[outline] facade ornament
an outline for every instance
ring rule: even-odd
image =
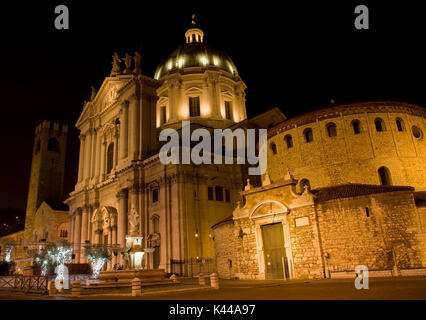
[[[130,74],[131,72],[131,64],[133,59],[132,56],[131,56],[126,53],[125,56],[124,60],[123,58],[125,65],[124,74]]]
[[[119,199],[127,198],[128,194],[128,190],[127,189],[123,189],[118,192],[117,193],[116,197]]]
[[[284,180],[294,180],[294,178],[290,172],[288,166],[286,166],[286,172],[284,178]]]
[[[137,75],[141,74],[141,56],[139,52],[135,52],[134,60],[134,64],[135,68],[134,67],[133,73]]]
[[[268,170],[266,170],[262,184],[264,186],[270,185],[271,183],[270,176],[269,178]]]
[[[306,184],[302,187],[304,187],[303,195],[310,194],[311,193],[307,184]]]
[[[112,56],[113,58],[111,74],[109,75],[113,76],[117,75],[121,73],[121,61],[122,61],[119,57],[117,53],[115,52],[113,56]]]
[[[137,234],[139,231],[139,215],[135,209],[136,208],[132,207],[129,219],[130,228],[129,229],[130,234]]]
[[[93,85],[92,87],[91,85],[91,101],[93,101],[95,99],[96,95],[96,90]]]
[[[246,187],[245,185],[244,191],[247,191],[251,189],[252,187],[250,183],[250,179],[248,177],[246,181],[247,181]]]
[[[148,247],[152,248],[157,247],[161,245],[161,237],[159,233],[148,234],[147,241]]]

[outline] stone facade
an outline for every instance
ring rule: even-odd
[[[232,260],[233,275],[241,279],[264,279],[269,277],[266,273],[267,250],[263,242],[262,227],[279,223],[283,230],[282,245],[286,261],[280,278],[311,279],[330,277],[333,272],[353,271],[357,265],[365,265],[371,270],[390,270],[396,265],[401,269],[426,267],[425,255],[426,251],[425,234],[421,224],[421,219],[414,200],[413,187],[402,187],[349,184],[312,190],[306,189],[303,194],[297,193],[297,180],[290,179],[285,181],[247,190],[242,193],[246,202],[244,206],[236,208],[232,217],[214,226],[215,246],[219,277],[230,278],[230,273],[226,265],[228,260]]]
[[[47,121],[45,121],[36,127],[32,159],[30,180],[28,192],[24,236],[25,240],[29,241],[34,238],[34,218],[36,211],[43,201],[49,200],[52,201],[62,201],[64,196],[63,191],[63,185],[66,148],[67,126]]]
[[[148,255],[144,262],[146,268],[161,268],[171,273],[173,260],[181,262],[192,259],[213,257],[215,253],[210,226],[232,214],[236,202],[240,200],[240,192],[246,175],[245,168],[239,165],[165,165],[160,162],[159,155],[160,146],[159,137],[161,129],[172,128],[181,132],[182,120],[191,120],[191,129],[202,127],[212,131],[216,128],[235,128],[267,127],[283,121],[286,117],[276,108],[252,120],[246,119],[245,100],[245,84],[235,71],[231,73],[224,64],[228,60],[216,61],[218,57],[206,56],[211,65],[198,61],[194,49],[204,46],[200,37],[196,44],[186,43],[184,47],[194,55],[190,66],[175,69],[175,65],[163,64],[159,66],[161,76],[155,79],[136,73],[120,72],[116,66],[112,76],[106,78],[99,91],[93,93],[91,101],[85,103],[82,113],[76,124],[80,133],[80,151],[78,181],[66,202],[69,207],[69,237],[75,248],[75,263],[85,259],[79,248],[85,242],[125,248],[125,236],[129,233],[130,216],[137,215],[137,229],[143,238],[144,246],[156,248],[154,253]],[[124,264],[123,259],[118,255],[106,267],[111,270],[115,264]]]
[[[40,206],[36,212],[34,219],[34,237],[33,241],[38,242],[43,239],[48,242],[56,242],[62,240],[68,240],[68,207],[61,203],[54,202],[48,201],[44,201]]]
[[[367,102],[363,103],[337,106],[323,109],[286,120],[268,131],[268,166],[270,178],[274,181],[282,179],[286,173],[286,167],[300,181],[307,178],[312,189],[348,183],[380,184],[378,169],[383,166],[389,169],[391,185],[406,185],[415,187],[417,191],[426,191],[426,186],[424,178],[426,174],[426,144],[423,135],[426,131],[426,112],[424,108],[404,103],[388,102]],[[312,142],[307,142],[304,134],[308,129],[312,130]],[[329,136],[328,127],[334,123],[336,130],[336,135]],[[382,131],[377,131],[375,119],[382,119]],[[413,133],[413,126],[421,130],[421,134],[417,139]],[[359,123],[359,133],[354,132],[354,121]],[[271,144],[275,144],[276,154],[271,150]],[[292,141],[289,147],[286,140],[290,137]]]

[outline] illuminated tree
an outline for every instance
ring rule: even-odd
[[[63,266],[60,268],[62,271],[65,264],[71,262],[73,250],[71,244],[65,241],[60,241],[52,244],[47,244],[45,248],[41,249],[38,254],[34,257],[35,265],[42,268],[42,275],[47,275],[48,271],[53,269],[58,266]]]
[[[102,245],[93,245],[91,246],[86,246],[85,249],[85,253],[86,257],[90,260],[92,267],[92,275],[94,279],[97,279],[101,270],[103,266],[107,261],[111,260],[111,257],[106,247]]]

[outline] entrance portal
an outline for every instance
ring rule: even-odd
[[[153,253],[153,268],[155,269],[159,268],[160,262],[160,246],[157,246],[153,248],[155,248],[155,249]]]
[[[284,243],[283,228],[281,221],[280,223],[265,225],[261,225],[262,232],[264,251],[265,271],[266,279],[285,279],[289,278],[289,272]]]

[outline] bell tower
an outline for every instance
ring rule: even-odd
[[[63,201],[63,185],[65,162],[67,131],[67,126],[48,121],[44,121],[36,127],[32,159],[29,187],[27,201],[24,240],[33,240],[34,214],[43,201],[47,200],[56,201]]]

